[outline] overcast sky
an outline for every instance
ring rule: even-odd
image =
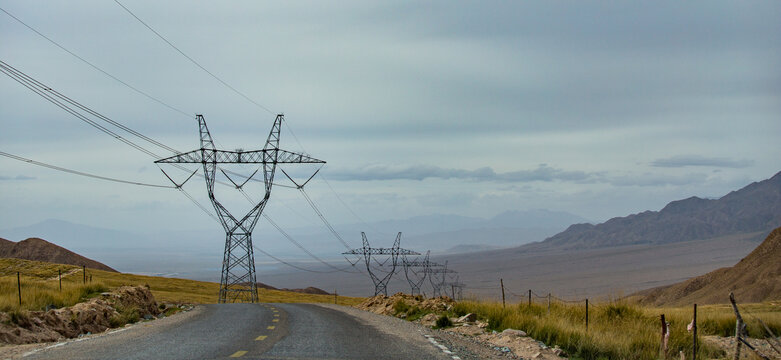
[[[175,51],[113,1],[1,1],[1,7],[62,46],[128,84],[189,115],[183,115],[137,93],[57,47],[0,11],[0,59],[73,99],[156,140],[183,151],[199,147],[195,114],[203,114],[219,147],[261,149],[277,112],[283,112],[289,127],[283,128],[281,147],[327,160],[327,167],[306,188],[333,224],[360,222],[340,201],[367,222],[435,213],[490,217],[504,211],[542,208],[567,211],[596,221],[662,207],[670,201],[691,196],[717,197],[781,171],[781,2],[762,2],[456,2],[348,2],[214,2],[121,0],[123,5],[214,74],[272,112],[267,112],[228,89]],[[50,218],[117,229],[206,228],[218,226],[177,190],[115,184],[66,174],[0,157],[0,229],[26,225]],[[0,75],[0,151],[99,175],[158,184],[169,183],[150,157],[100,132],[33,93],[5,75]],[[296,190],[275,188],[267,213],[286,228],[319,223],[316,216]],[[194,178],[184,188],[207,206],[203,179]],[[246,204],[225,189],[225,201],[242,208]],[[173,177],[182,181],[187,175],[173,170]],[[163,157],[171,154],[144,143]],[[260,198],[260,186],[247,191]],[[300,176],[311,169],[293,170]]]

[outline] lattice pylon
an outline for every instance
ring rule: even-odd
[[[276,118],[263,149],[250,151],[229,151],[216,149],[203,115],[196,116],[199,126],[201,148],[156,161],[156,163],[197,163],[202,164],[209,198],[226,233],[225,244],[218,301],[220,303],[244,301],[251,302],[258,302],[257,284],[252,237],[252,232],[270,197],[277,163],[303,163],[324,164],[325,162],[308,156],[279,149],[281,125],[284,118],[280,113]],[[246,215],[239,219],[233,216],[215,197],[214,189],[217,164],[262,164],[265,187],[265,195]],[[242,191],[242,186],[253,177],[251,175],[241,186],[232,181],[237,190]],[[174,183],[179,189],[183,185]]]
[[[399,256],[410,255],[420,255],[419,253],[409,250],[400,248],[401,231],[398,233],[392,248],[371,248],[365,232],[361,232],[362,238],[362,248],[353,249],[341,254],[363,255],[367,270],[375,286],[374,296],[381,293],[387,296],[387,285],[395,271],[398,264]],[[372,269],[371,263],[372,255],[390,255],[382,264],[375,260],[380,266],[384,266],[387,261],[391,261],[391,268],[390,272],[380,271],[385,272],[385,276],[378,276]],[[379,269],[374,269],[379,271]]]
[[[409,260],[405,254],[402,259],[406,277],[411,288],[411,295],[421,295],[421,287],[427,276],[428,272],[430,249],[426,254],[423,260],[417,259]]]

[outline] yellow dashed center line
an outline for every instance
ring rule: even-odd
[[[274,314],[274,317],[279,317],[279,314]]]
[[[275,326],[268,326],[267,328],[268,330],[272,330],[275,329]]]
[[[279,322],[279,319],[273,319],[272,322]]]
[[[260,335],[262,336],[258,336],[255,340],[260,341],[264,340],[268,337],[265,335]]]
[[[242,356],[246,354],[249,351],[238,351],[233,354],[229,356],[232,358],[237,358]]]

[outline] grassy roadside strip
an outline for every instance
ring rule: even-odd
[[[0,262],[0,311],[41,310],[50,304],[59,307],[69,306],[109,290],[125,285],[148,285],[158,303],[181,303],[204,304],[216,302],[220,284],[215,283],[183,279],[148,276],[87,269],[87,274],[92,276],[92,282],[83,283],[83,275],[80,267],[17,259],[2,258]],[[276,302],[299,303],[303,302],[334,303],[334,295],[317,295],[265,289],[259,289],[259,301],[264,302]],[[344,305],[356,305],[365,299],[361,298],[338,296],[337,303]],[[21,272],[22,294],[22,307],[18,302],[17,281],[16,272]],[[59,290],[58,269],[64,274],[71,273],[62,279],[62,291]]]
[[[453,315],[458,316],[473,312],[481,319],[487,320],[489,329],[500,331],[510,328],[523,330],[533,338],[551,346],[557,345],[568,352],[572,359],[655,359],[659,357],[661,324],[659,316],[663,313],[672,327],[668,345],[668,356],[676,356],[681,350],[691,359],[692,335],[685,329],[692,319],[691,308],[652,308],[621,301],[597,304],[589,308],[589,328],[585,327],[585,307],[581,304],[569,304],[553,303],[548,314],[547,305],[533,304],[529,306],[525,303],[509,305],[505,308],[498,302],[461,301],[452,308]],[[730,306],[713,305],[700,307],[698,313],[699,336],[714,335],[727,336],[734,335],[735,319]],[[755,317],[762,318],[774,332],[781,330],[781,308],[776,304],[748,304],[740,307]],[[706,344],[699,337],[698,358],[704,359],[721,357],[721,351]],[[756,318],[749,320],[749,334],[761,338],[763,331]]]

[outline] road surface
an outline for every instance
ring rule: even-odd
[[[368,322],[340,310],[311,304],[217,304],[201,306],[188,313],[140,324],[108,334],[60,343],[29,354],[25,359],[271,359],[453,359],[433,345],[419,332],[412,327],[399,331],[400,327],[413,324],[392,323],[390,330],[376,321]]]

